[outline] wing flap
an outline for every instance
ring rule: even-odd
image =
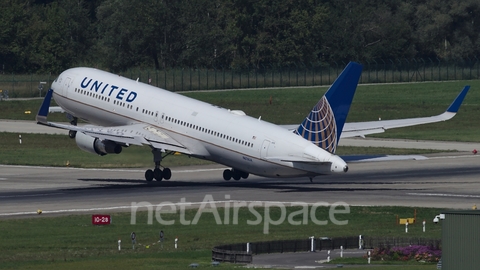
[[[50,122],[42,123],[44,122],[39,122],[39,124],[45,125],[53,127],[81,132],[87,135],[103,140],[108,140],[123,144],[132,145],[148,145],[158,149],[164,149],[179,152],[186,154],[192,154],[192,152],[186,147],[162,131],[146,124],[139,124],[111,127],[87,126],[76,126]]]
[[[50,107],[49,108],[49,113],[65,113],[65,110],[62,108],[58,106],[52,106]]]

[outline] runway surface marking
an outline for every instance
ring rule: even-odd
[[[7,178],[0,178],[0,182],[2,180],[7,180]]]
[[[7,167],[28,168],[53,169],[75,170],[94,171],[103,171],[124,172],[144,172],[144,170],[142,169],[120,169],[112,168],[114,169],[96,168],[88,168],[66,167],[58,167],[38,166],[16,165],[1,165],[0,163],[0,167]],[[216,171],[220,171],[226,169],[224,168],[209,168],[207,169],[189,169],[177,170],[173,169],[172,172],[179,173],[203,172]],[[0,178],[0,180],[6,180],[6,178]]]
[[[473,155],[467,155],[451,156],[444,156],[432,157],[427,158],[429,159],[449,159],[466,158],[476,158],[480,157],[480,155],[475,155],[471,154]]]
[[[460,194],[453,194],[435,193],[407,193],[407,195],[420,196],[428,196],[447,197],[454,197],[471,198],[480,198],[480,195],[476,195]]]
[[[156,205],[148,203],[148,205],[142,205],[141,202],[137,202],[133,208],[145,208],[157,206],[165,207],[166,206],[193,206],[202,205],[222,204],[229,203],[228,207],[248,207],[242,203],[248,204],[252,203],[261,205],[254,205],[257,206],[261,206],[264,204],[271,204],[270,206],[274,207],[282,204],[288,206],[299,206],[297,202],[263,201],[232,200],[226,200],[224,201],[217,201],[195,202],[164,203],[160,203]],[[43,210],[42,208],[42,213],[47,214],[54,214],[74,212],[90,212],[95,211],[116,210],[127,209],[132,208],[132,205],[125,205],[121,206],[104,207],[96,208],[89,208],[73,209],[51,210]],[[4,213],[0,213],[0,216],[12,216],[33,214],[37,214],[36,210],[31,212],[22,212]],[[316,203],[302,203],[310,206]],[[240,202],[242,205],[238,205]],[[326,206],[322,204],[321,206]]]
[[[12,198],[27,197],[31,197],[46,196],[53,195],[66,194],[64,193],[46,193],[42,194],[38,194],[24,195],[12,195],[4,196],[0,196],[0,198]]]

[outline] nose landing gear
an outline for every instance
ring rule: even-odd
[[[66,115],[66,116],[70,121],[71,125],[76,126],[77,126],[78,118],[73,116],[69,114]],[[68,134],[71,139],[75,139],[76,135],[77,132],[72,130],[69,130],[69,134]]]

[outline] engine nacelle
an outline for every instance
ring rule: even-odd
[[[77,132],[75,138],[77,146],[82,150],[93,154],[97,154],[102,156],[108,154],[112,153],[119,154],[122,150],[122,146],[112,141],[106,140],[101,141],[98,139],[87,135],[81,132]]]

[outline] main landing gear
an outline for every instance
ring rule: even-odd
[[[171,178],[171,170],[168,168],[164,168],[162,171],[161,168],[160,163],[163,159],[161,150],[159,149],[152,149],[152,154],[153,152],[155,166],[154,170],[148,169],[145,173],[145,178],[147,182],[151,182],[154,179],[158,181],[162,181],[163,179],[168,180]],[[165,155],[166,156],[170,154]]]
[[[235,169],[226,169],[225,171],[224,169],[223,176],[224,180],[228,181],[232,178],[237,181],[241,179],[241,178],[246,179],[248,178],[249,174],[250,173],[245,172]]]

